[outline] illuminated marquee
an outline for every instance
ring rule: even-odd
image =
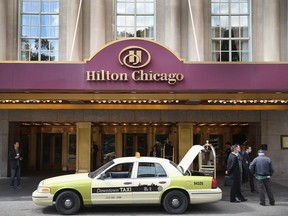
[[[147,71],[139,68],[143,68],[149,64],[151,60],[151,56],[149,52],[145,49],[141,47],[137,46],[129,46],[120,51],[118,56],[118,60],[120,64],[129,68],[133,69],[133,71],[128,73],[129,72],[112,72],[108,70],[104,70],[104,69],[96,71],[90,70],[92,71],[86,71],[86,81],[105,81],[126,82],[130,80],[130,79],[136,82],[166,82],[170,85],[173,85],[184,80],[184,75],[181,73],[163,73],[151,71]]]

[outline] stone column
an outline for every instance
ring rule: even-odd
[[[288,4],[287,0],[280,0],[280,19],[279,17],[280,23],[279,22],[280,28],[280,61],[287,61],[288,59],[288,13],[287,15],[288,8]]]
[[[2,35],[2,32],[6,34],[6,39],[5,44],[6,50],[3,51],[6,52],[6,60],[18,60],[18,39],[19,31],[18,27],[19,19],[19,4],[17,4],[21,1],[11,0],[4,0],[5,7],[3,9],[1,6],[1,9],[5,10],[6,17],[5,21],[6,23],[6,27],[4,31],[0,30]],[[1,13],[0,17],[2,15],[2,11]],[[9,52],[6,51],[10,50],[9,51]]]
[[[85,59],[92,57],[99,49],[105,45],[105,41],[106,29],[105,25],[106,21],[105,18],[106,12],[106,8],[105,6],[107,2],[104,0],[96,0],[98,1],[90,0],[86,0],[82,2],[83,6],[83,24],[84,22],[83,29],[83,54]]]
[[[82,52],[82,25],[83,17],[82,19],[83,13],[83,3],[84,1],[82,0],[82,4],[79,18],[77,26],[77,19],[79,7],[81,0],[77,0],[73,1],[60,1],[60,9],[62,5],[63,7],[60,12],[66,9],[66,11],[64,11],[66,15],[66,19],[61,21],[61,16],[60,19],[60,26],[63,26],[65,30],[64,31],[62,35],[60,35],[60,42],[65,43],[66,49],[66,59],[64,59],[69,61],[71,56],[72,56],[71,61],[83,61]],[[74,41],[75,27],[76,29],[76,34],[75,39]],[[71,54],[72,51],[72,55]]]
[[[6,60],[6,32],[7,34],[6,30],[7,26],[6,25],[7,20],[6,19],[7,14],[6,13],[6,2],[8,1],[2,1],[4,0],[0,1],[0,29],[2,29],[2,31],[0,33],[0,47],[2,47],[2,49],[0,51],[0,60]]]
[[[190,0],[191,6],[192,15],[193,19],[193,24],[192,21],[189,6],[189,4],[187,9],[188,11],[188,18],[187,16],[188,22],[188,61],[199,61],[197,51],[198,50],[200,61],[204,61],[203,53],[204,55],[204,18],[207,13],[205,13],[204,8],[204,2],[206,1],[200,0]]]
[[[178,126],[179,138],[178,142],[179,150],[179,162],[180,162],[187,152],[193,145],[193,123],[179,123]]]
[[[252,2],[252,6],[254,13],[252,11],[252,16],[253,30],[252,34],[253,40],[253,61],[279,61],[280,59],[280,19],[279,21],[280,5],[279,0],[272,1],[266,0],[256,0]]]
[[[180,55],[180,28],[180,20],[181,16],[180,15],[180,1],[178,0],[166,0],[165,3],[165,45],[172,49],[175,52],[179,55]]]
[[[264,34],[263,41],[264,51],[263,49],[264,57],[263,61],[279,61],[280,59],[280,40],[279,42],[280,36],[280,25],[279,15],[280,9],[279,0],[275,0],[272,2],[269,0],[263,0],[263,22],[264,26],[263,30]]]
[[[105,45],[105,35],[106,37],[105,28],[106,30],[105,23],[105,19],[106,11],[105,4],[106,0],[101,0],[93,1],[95,0],[90,0],[91,4],[89,18],[90,16],[89,25],[86,26],[89,27],[90,31],[87,35],[89,35],[90,36],[89,41],[89,56],[93,55],[97,51]],[[84,36],[86,32],[86,29],[84,29]]]
[[[91,152],[91,122],[77,122],[76,125],[77,136],[76,143],[76,173],[87,172],[89,172],[91,168],[91,161],[90,163],[91,156],[90,158]]]
[[[9,125],[9,121],[7,120],[1,119],[2,116],[1,113],[4,111],[0,111],[0,173],[0,177],[7,177],[8,173],[7,171],[8,165],[8,137]],[[6,115],[4,114],[3,114],[4,117]]]

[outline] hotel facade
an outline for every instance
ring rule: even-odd
[[[192,145],[210,143],[214,145],[217,153],[217,167],[219,172],[224,172],[226,143],[241,144],[244,149],[248,145],[252,146],[254,158],[258,149],[263,148],[272,160],[275,170],[275,176],[287,178],[288,124],[288,64],[288,0],[103,0],[0,0],[0,7],[0,119],[0,176],[5,177],[10,175],[8,152],[15,142],[19,141],[24,154],[22,173],[28,176],[32,173],[65,171],[74,172],[86,172],[95,169],[112,158],[134,155],[136,151],[148,156],[154,144],[169,139],[174,148],[173,160],[178,163]]]

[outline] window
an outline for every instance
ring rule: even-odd
[[[59,0],[21,0],[21,11],[20,44],[20,60],[29,61],[59,61]]]
[[[241,61],[245,62],[249,61],[250,31],[250,0],[211,0],[211,7],[212,45],[212,61]]]
[[[117,0],[116,3],[116,39],[128,37],[138,37],[154,39],[155,30],[154,25],[155,27],[155,0]]]
[[[131,174],[133,166],[133,163],[121,163],[123,164],[118,164],[113,167],[112,168],[105,172],[105,178],[113,178],[111,179],[118,178],[131,178]]]
[[[138,172],[137,176],[138,178],[149,177],[167,177],[167,175],[165,171],[161,165],[157,163],[139,163]]]

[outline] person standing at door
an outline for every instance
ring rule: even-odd
[[[173,161],[174,149],[174,148],[172,144],[169,140],[168,137],[164,142],[164,152],[165,158],[170,160]]]
[[[23,159],[22,151],[20,150],[20,146],[19,142],[15,142],[12,149],[10,150],[9,155],[11,171],[11,176],[10,187],[12,190],[15,186],[15,178],[16,180],[16,187],[17,189],[21,189],[21,163]]]
[[[97,168],[97,160],[98,146],[96,143],[93,143],[93,150],[92,148],[93,154],[92,153],[93,159],[92,158],[93,163],[93,167],[92,165],[93,170],[96,170]]]
[[[244,153],[243,154],[243,165],[245,172],[244,181],[248,181],[250,184],[250,189],[253,194],[255,192],[254,181],[254,175],[250,172],[249,167],[251,162],[250,158],[250,154],[252,151],[252,150],[251,146],[247,145],[249,146],[246,146],[246,149]]]

